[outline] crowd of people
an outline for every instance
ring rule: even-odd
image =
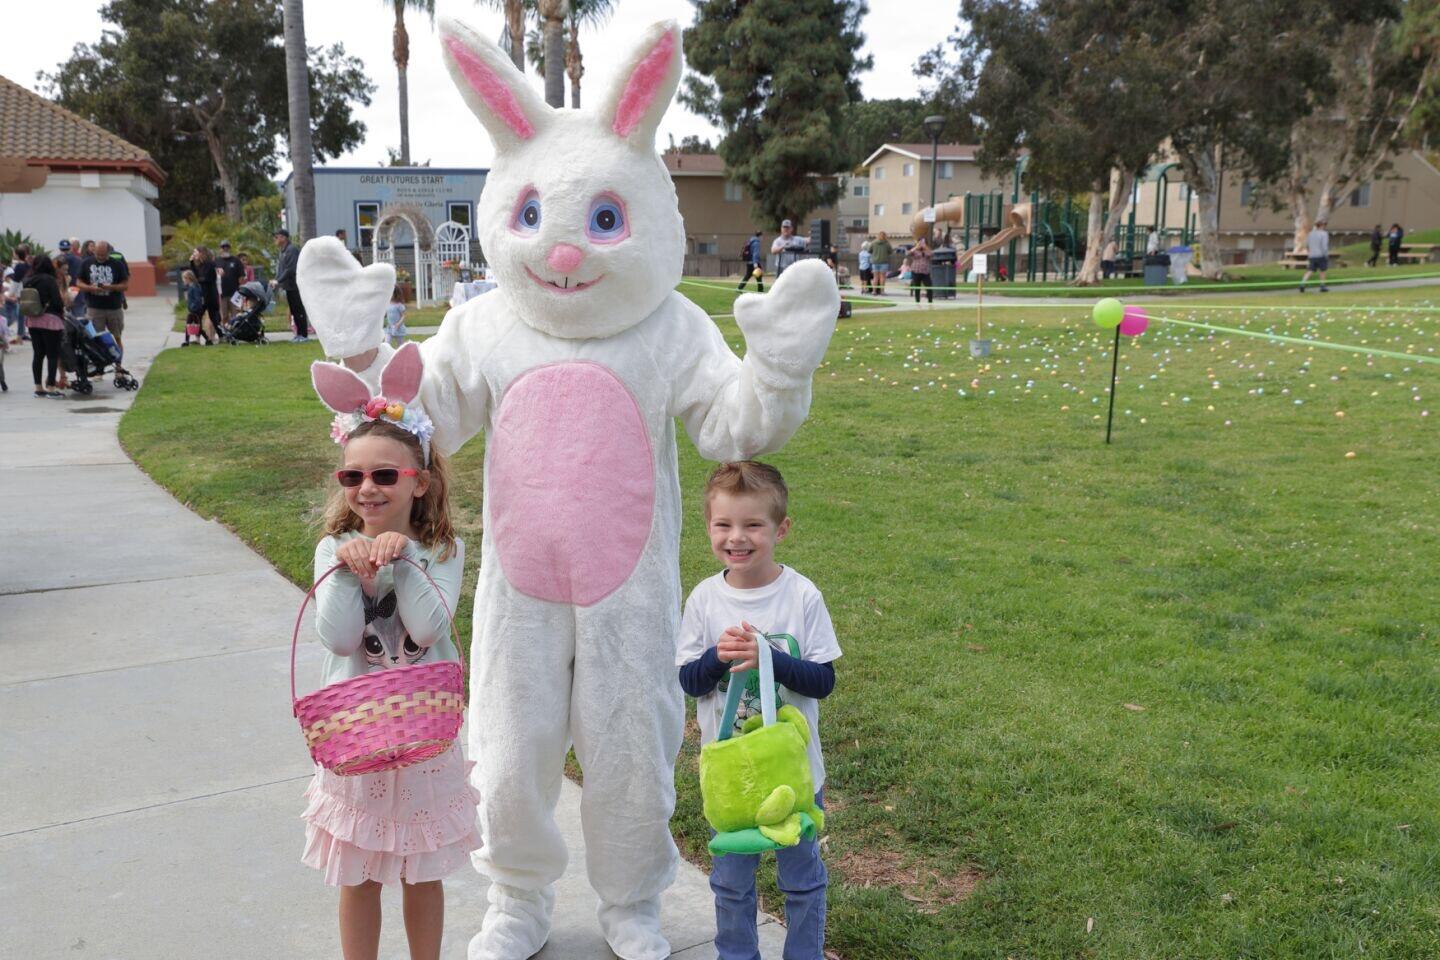
[[[126,259],[105,240],[63,239],[58,242],[56,253],[34,252],[25,244],[16,245],[3,272],[3,322],[0,340],[7,352],[25,342],[31,342],[34,395],[39,398],[62,398],[73,374],[63,349],[66,315],[99,333],[109,332],[118,350],[123,351],[124,314],[130,273]]]

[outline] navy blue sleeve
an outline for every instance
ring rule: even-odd
[[[782,686],[798,694],[815,699],[823,699],[832,692],[835,682],[835,671],[832,663],[815,663],[802,660],[772,649],[775,678]]]
[[[679,668],[679,679],[684,692],[692,697],[699,698],[712,692],[728,671],[730,665],[719,660],[716,647],[710,646],[701,656]]]

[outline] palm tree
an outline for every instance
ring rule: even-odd
[[[316,236],[315,192],[313,170],[313,152],[307,56],[304,28],[303,0],[283,0],[283,26],[286,66],[289,126],[289,144],[295,188],[296,203],[300,222],[289,226],[298,231],[297,241]]]
[[[477,0],[483,7],[503,9],[506,22],[506,30],[509,38],[511,59],[515,67],[523,73],[524,68],[525,0]]]
[[[564,33],[565,21],[570,11],[570,0],[538,0],[537,7],[542,26],[545,42],[545,100],[552,108],[564,108],[565,55],[564,48]]]
[[[426,13],[434,24],[435,0],[389,0],[393,5],[395,20],[393,32],[393,57],[397,67],[399,88],[400,138],[399,164],[407,167],[410,163],[410,151],[408,121],[408,87],[407,74],[409,55],[409,39],[404,20],[404,14],[407,7]]]
[[[579,109],[581,105],[580,89],[583,72],[583,60],[579,43],[579,30],[582,25],[594,25],[600,23],[612,13],[614,8],[614,0],[570,0],[570,13],[568,19],[569,36],[566,49],[565,66],[570,82],[572,108]]]

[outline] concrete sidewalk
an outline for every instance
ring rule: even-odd
[[[5,800],[0,812],[0,957],[90,956],[116,960],[337,958],[336,893],[298,861],[303,844],[302,795],[311,768],[288,704],[288,637],[302,593],[219,524],[200,520],[130,463],[116,440],[116,423],[135,397],[99,380],[91,397],[39,400],[30,394],[28,345],[6,364],[11,391],[0,396],[0,530],[5,560],[0,587],[0,721],[7,738],[0,764]],[[554,933],[541,958],[610,958],[594,917],[595,898],[585,881],[577,786],[567,782],[558,811],[573,857],[559,888]],[[713,904],[703,872],[685,863],[665,902],[663,920],[677,959],[713,958]],[[136,298],[126,320],[127,367],[142,379],[158,350],[178,344],[169,300]],[[445,958],[462,958],[483,912],[484,880],[466,869],[448,880]],[[407,957],[397,890],[386,891],[382,958]],[[303,691],[311,688],[320,668],[318,647],[307,643],[298,658]],[[779,957],[784,928],[765,917],[760,936],[766,954]]]

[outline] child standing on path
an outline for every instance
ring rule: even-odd
[[[408,335],[408,331],[405,324],[405,318],[406,308],[398,285],[392,293],[391,300],[385,314],[386,332],[392,346],[398,348]]]
[[[338,563],[345,565],[317,588],[316,630],[326,648],[325,683],[331,683],[371,672],[413,664],[457,659],[449,618],[459,599],[464,557],[463,543],[455,537],[448,515],[446,468],[428,449],[428,420],[411,413],[401,421],[380,408],[373,419],[368,414],[338,415],[331,432],[345,450],[325,515],[326,534],[315,550],[314,575],[318,579]],[[323,872],[326,883],[340,887],[339,918],[342,951],[346,960],[375,960],[381,925],[381,886],[402,884],[405,926],[412,960],[439,960],[444,916],[443,878],[468,863],[470,852],[481,846],[476,817],[477,792],[467,783],[470,767],[458,743],[439,756],[408,767],[345,777],[318,766],[307,791],[305,863]]]
[[[185,323],[185,336],[182,347],[191,345],[191,336],[195,337],[195,342],[210,345],[213,339],[208,335],[201,337],[201,320],[209,321],[205,313],[206,307],[203,292],[193,271],[185,269],[181,276],[184,283],[187,309],[187,317]]]
[[[705,499],[706,524],[712,551],[726,569],[696,585],[685,605],[676,659],[684,692],[697,698],[697,716],[703,744],[716,740],[731,675],[757,667],[759,630],[769,638],[780,701],[797,707],[811,730],[808,751],[817,804],[823,809],[824,766],[819,734],[819,700],[829,695],[835,683],[833,661],[842,655],[823,597],[810,580],[774,560],[774,548],[789,533],[788,491],[779,471],[761,462],[722,463],[708,478]],[[816,841],[801,840],[798,845],[777,850],[778,884],[786,898],[785,960],[822,960],[828,877]],[[751,960],[759,956],[755,876],[759,855],[727,854],[715,856],[710,882],[716,901],[717,934],[715,944],[720,960]],[[746,717],[760,712],[758,689],[743,694],[735,720],[737,732]]]

